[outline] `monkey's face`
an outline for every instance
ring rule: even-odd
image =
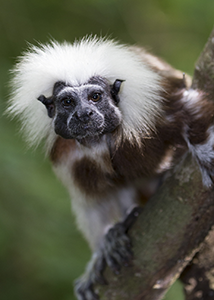
[[[54,85],[53,94],[49,99],[42,95],[38,99],[46,106],[49,117],[53,118],[55,133],[67,139],[76,139],[80,140],[87,137],[101,136],[102,134],[113,132],[121,122],[121,113],[117,106],[119,89],[122,81],[117,79],[111,88],[102,78],[94,77],[84,85],[72,87],[62,82],[58,82]]]

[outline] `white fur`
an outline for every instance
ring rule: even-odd
[[[105,195],[102,200],[94,198],[86,197],[74,187],[70,191],[73,200],[72,203],[72,208],[76,215],[78,228],[80,229],[89,243],[92,249],[96,248],[101,240],[107,229],[114,225],[116,223],[125,219],[126,213],[131,206],[137,205],[136,198],[136,192],[134,188],[128,187],[123,189],[119,189]]]
[[[8,111],[15,116],[19,115],[27,138],[30,145],[37,145],[42,139],[46,138],[51,146],[56,136],[52,124],[52,120],[48,117],[45,106],[36,99],[43,93],[46,97],[51,96],[54,83],[58,81],[63,81],[73,86],[86,83],[91,76],[98,75],[104,77],[112,84],[117,79],[125,80],[122,85],[120,93],[120,102],[119,107],[123,116],[123,125],[124,133],[129,139],[139,131],[142,133],[149,130],[155,130],[154,125],[154,119],[160,112],[160,105],[161,99],[159,95],[160,87],[159,76],[147,67],[136,53],[132,52],[129,48],[108,40],[95,38],[85,38],[73,44],[52,42],[47,45],[41,45],[40,47],[32,46],[29,51],[25,53],[13,71],[14,77],[12,83],[13,91]]]

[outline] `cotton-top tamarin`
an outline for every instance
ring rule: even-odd
[[[127,214],[132,208],[141,204],[142,192],[145,186],[172,167],[176,158],[189,148],[200,166],[204,184],[208,187],[212,185],[214,158],[214,125],[213,121],[214,106],[201,92],[190,89],[190,79],[163,61],[140,48],[121,45],[113,41],[96,38],[85,38],[73,44],[52,42],[38,47],[32,46],[20,59],[14,70],[12,83],[13,91],[8,110],[13,115],[18,115],[22,123],[22,128],[30,145],[36,146],[44,139],[48,154],[53,164],[54,171],[68,189],[71,195],[73,209],[76,215],[78,225],[91,247],[93,255],[85,274],[74,284],[78,300],[91,300],[98,298],[93,289],[93,283],[105,282],[102,273],[105,262],[116,272],[132,258],[130,241],[126,233],[127,227]],[[129,217],[134,219],[135,215],[132,210]]]

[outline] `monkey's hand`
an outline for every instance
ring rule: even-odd
[[[75,283],[75,292],[78,300],[98,300],[99,296],[95,293],[94,288],[94,284],[108,284],[103,275],[106,264],[110,267],[115,274],[119,274],[120,270],[122,266],[128,266],[132,260],[133,256],[130,238],[128,237],[127,232],[143,209],[136,206],[127,216],[124,221],[116,224],[112,227],[109,230],[102,240],[101,245],[98,251],[93,254],[92,258],[87,267],[84,275],[78,279]]]

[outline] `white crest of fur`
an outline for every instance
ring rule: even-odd
[[[159,76],[147,67],[138,56],[127,47],[108,40],[95,38],[86,38],[73,44],[65,43],[61,44],[54,42],[40,47],[32,46],[28,52],[22,57],[13,72],[14,76],[12,83],[13,91],[8,111],[14,115],[19,115],[26,135],[29,142],[32,145],[38,144],[45,137],[51,145],[56,136],[52,124],[52,119],[48,117],[45,106],[36,99],[43,93],[46,97],[51,96],[55,81],[63,81],[71,85],[80,85],[85,83],[93,76],[101,76],[107,79],[111,85],[117,79],[125,80],[122,84],[120,95],[120,100],[119,107],[122,112],[124,134],[130,139],[139,132],[143,132],[149,129],[154,130],[154,119],[160,111],[160,104],[161,100],[159,94],[160,89]]]

